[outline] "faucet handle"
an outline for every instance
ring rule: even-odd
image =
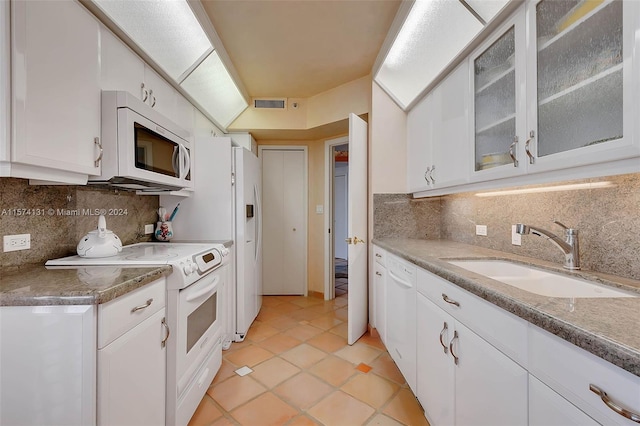
[[[564,229],[566,235],[577,235],[578,233],[578,231],[579,230],[568,227],[562,223],[556,220],[555,220],[552,222],[558,225]]]

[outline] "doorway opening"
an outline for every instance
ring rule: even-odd
[[[334,237],[334,288],[335,296],[341,296],[348,293],[348,247],[346,241],[348,234],[348,195],[349,189],[348,174],[349,170],[348,163],[349,145],[347,144],[332,146],[333,158],[333,202],[332,206]]]
[[[349,138],[347,136],[325,141],[325,204],[326,208],[325,221],[326,236],[325,243],[325,275],[324,300],[330,300],[338,296],[348,295],[348,247],[346,241],[348,229],[348,160]]]

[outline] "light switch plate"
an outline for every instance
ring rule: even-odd
[[[483,236],[487,236],[487,225],[476,225],[476,235]]]
[[[521,246],[521,234],[518,234],[516,231],[516,225],[512,225],[511,241],[512,245]]]
[[[144,228],[144,233],[147,234],[152,234],[154,231],[154,225],[152,224],[146,224]]]

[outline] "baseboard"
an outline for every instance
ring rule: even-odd
[[[322,292],[312,291],[308,291],[308,297],[310,297],[324,299],[324,293]]]

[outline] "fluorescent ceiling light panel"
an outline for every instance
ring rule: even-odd
[[[214,51],[181,83],[181,87],[213,117],[218,121],[218,124],[225,128],[249,105],[241,94],[216,52]]]
[[[468,5],[473,8],[475,12],[479,14],[484,20],[485,22],[489,22],[510,0],[465,0]]]
[[[93,0],[97,5],[143,50],[175,80],[185,72],[204,55],[213,48],[207,36],[185,0]]]
[[[380,85],[393,95],[404,109],[422,92],[482,29],[483,25],[463,4],[456,0],[416,0],[375,78]]]

